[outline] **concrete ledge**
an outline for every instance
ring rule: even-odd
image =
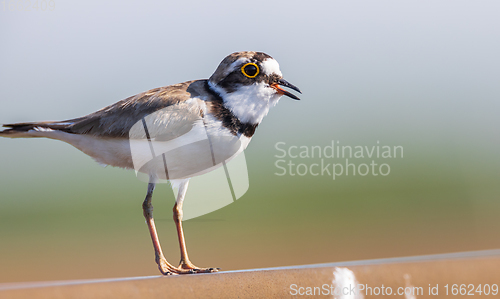
[[[301,297],[315,292],[315,296],[331,295],[333,289],[342,290],[352,296],[335,295],[335,298],[380,298],[385,296],[381,293],[383,287],[387,296],[390,287],[392,298],[445,298],[447,289],[449,296],[463,284],[466,292],[480,290],[500,284],[500,250],[481,251],[410,257],[310,265],[222,272],[210,274],[202,274],[178,276],[160,276],[108,279],[29,283],[0,284],[0,298],[177,298],[278,298]],[[350,293],[349,285],[365,288],[358,295]],[[497,297],[490,294],[487,298]]]

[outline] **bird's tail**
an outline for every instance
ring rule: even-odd
[[[69,127],[72,123],[64,122],[31,122],[27,123],[4,124],[3,127],[8,128],[0,132],[0,137],[19,138],[42,137],[47,137],[43,133],[55,131],[67,131]]]

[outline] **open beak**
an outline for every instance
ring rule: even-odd
[[[281,88],[280,85],[294,90],[300,93],[301,93],[300,89],[287,81],[283,79],[279,79],[277,82],[271,85],[279,94],[285,95],[291,98],[296,100],[300,100],[300,98],[299,98],[293,94]]]

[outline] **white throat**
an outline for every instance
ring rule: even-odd
[[[221,88],[209,81],[210,87],[215,91],[221,95],[225,105],[242,123],[259,124],[268,113],[270,108],[276,105],[282,95],[277,93],[275,89],[263,82],[257,83],[252,85],[239,87],[237,91],[230,93],[226,93],[224,89]]]

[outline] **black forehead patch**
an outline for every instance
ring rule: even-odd
[[[252,58],[257,61],[263,62],[266,59],[271,58],[271,59],[273,58],[269,55],[265,53],[261,52],[255,52],[254,56]]]
[[[236,91],[239,86],[245,86],[252,85],[256,83],[265,82],[269,84],[271,78],[263,72],[261,62],[264,61],[259,59],[266,59],[271,57],[264,53],[257,52],[251,59],[250,57],[250,62],[257,64],[259,68],[259,72],[257,76],[253,78],[250,78],[244,75],[240,68],[248,62],[243,63],[239,65],[216,85],[223,88],[227,93],[231,93]],[[277,76],[278,75],[272,74],[271,77]]]
[[[272,79],[276,79],[273,77],[280,77],[274,73],[270,76],[266,75],[262,70],[262,66],[260,62],[255,60],[250,62],[257,64],[260,70],[257,76],[253,78],[249,78],[242,73],[241,68],[244,64],[240,65],[217,84],[218,86],[223,88],[227,93],[231,93],[236,91],[239,86],[247,86],[252,85],[256,83],[265,82],[269,84],[274,83],[269,80]]]
[[[260,64],[257,62],[262,62],[267,59],[272,59],[272,57],[265,53],[261,52],[247,51],[241,52],[236,52],[229,55],[223,59],[215,71],[210,78],[210,81],[217,84],[227,76],[227,71],[230,66],[239,59],[244,58],[249,62]]]
[[[246,52],[235,52],[226,57],[221,63],[214,74],[208,79],[212,82],[223,88],[228,94],[236,91],[239,86],[246,86],[261,82],[270,83],[270,78],[262,71],[262,62],[268,59],[274,59],[269,55],[262,52],[244,51]],[[258,75],[253,78],[249,78],[244,75],[241,70],[241,66],[249,62],[257,64],[260,69]],[[236,61],[244,57],[246,61],[238,65],[228,74],[224,72]]]

